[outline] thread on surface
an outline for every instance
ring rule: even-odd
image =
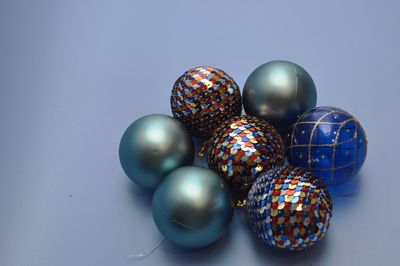
[[[210,139],[206,139],[208,140],[205,140],[201,146],[201,148],[199,152],[198,151],[198,155],[200,158],[204,157],[205,154],[209,143]]]
[[[246,206],[247,202],[247,201],[246,199],[240,200],[238,199],[236,202],[236,207],[242,208]]]
[[[150,255],[154,252],[163,244],[166,239],[165,237],[160,240],[160,241],[155,247],[150,250],[149,251],[137,254],[132,254],[127,256],[127,259],[131,259],[140,260],[145,258]]]

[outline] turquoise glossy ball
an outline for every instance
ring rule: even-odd
[[[285,134],[290,125],[294,123],[305,111],[316,106],[317,98],[317,94],[315,85],[311,77],[304,68],[294,63],[287,61],[271,61],[260,66],[252,72],[246,81],[243,91],[243,104],[246,114],[262,118],[274,125],[281,134]]]
[[[166,174],[179,167],[192,164],[194,157],[194,146],[192,138],[185,127],[177,120],[169,116],[156,114],[145,116],[137,120],[128,127],[122,137],[119,148],[119,155],[121,166],[128,177],[138,185],[148,188],[155,188]]]
[[[226,183],[214,172],[206,168],[194,166],[186,166],[173,171],[169,174],[166,177],[157,188],[153,197],[152,206],[154,220],[158,228],[165,238],[179,246],[189,248],[199,248],[207,246],[211,244],[223,236],[227,230],[232,220],[234,207],[230,191]]]

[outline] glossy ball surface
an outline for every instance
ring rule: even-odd
[[[194,146],[193,141],[189,133],[183,125],[177,120],[171,117],[164,115],[149,115],[141,118],[132,123],[126,130],[122,137],[119,148],[119,155],[121,166],[128,177],[137,184],[147,188],[155,188],[166,174],[179,167],[191,164],[194,158]]]
[[[307,110],[316,106],[317,96],[315,85],[311,77],[304,68],[294,63],[286,61],[271,61],[260,66],[252,72],[246,81],[243,91],[243,104],[246,114],[262,118],[271,123],[283,134],[286,134],[288,127],[292,124]]]
[[[238,86],[232,78],[222,70],[207,66],[196,67],[185,72],[175,83],[172,90],[171,101],[171,107],[173,116],[181,121],[188,129],[192,135],[200,137],[209,137],[214,128],[224,120],[236,115],[241,114],[242,107],[240,91]]]
[[[249,192],[245,211],[247,220],[259,239],[268,245],[278,248],[290,250],[301,250],[311,246],[316,242],[322,239],[330,225],[330,220],[332,216],[333,204],[327,188],[320,179],[305,169],[288,166],[274,169],[260,175]]]
[[[291,130],[287,137],[287,156],[289,163],[295,166],[304,167],[309,169],[316,173],[328,185],[333,185],[342,183],[348,180],[356,174],[361,168],[366,158],[367,152],[367,141],[365,133],[362,127],[356,118],[350,114],[338,108],[332,107],[320,107],[309,110],[291,127]]]
[[[207,159],[209,167],[215,171],[228,182],[234,191],[236,199],[240,200],[245,198],[252,184],[260,173],[277,166],[283,165],[284,161],[284,143],[281,137],[275,129],[275,128],[263,120],[255,117],[242,115],[231,118],[222,123],[214,132],[208,143]]]
[[[165,238],[179,246],[190,248],[197,248],[204,247],[211,244],[223,236],[230,224],[233,216],[233,204],[230,190],[223,180],[214,172],[206,168],[194,166],[187,166],[175,170],[166,176],[166,177],[157,188],[153,197],[152,207],[154,220],[158,228]]]

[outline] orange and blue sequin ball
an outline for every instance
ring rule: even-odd
[[[244,199],[253,182],[259,174],[277,166],[283,165],[284,161],[284,144],[281,137],[274,127],[263,120],[250,116],[241,115],[232,118],[222,123],[214,132],[208,143],[208,147],[207,158],[209,167],[214,170],[229,183],[234,192],[238,200]]]
[[[327,185],[332,185],[342,183],[348,180],[358,172],[362,166],[366,158],[367,152],[367,142],[365,133],[362,127],[355,117],[348,113],[338,108],[330,107],[317,107],[308,111],[291,127],[291,131],[287,137],[287,159],[291,165],[307,168],[319,175]]]
[[[330,225],[330,220],[332,216],[333,204],[327,188],[320,179],[310,172],[303,168],[296,168],[292,166],[286,166],[273,169],[259,176],[249,192],[245,210],[246,217],[250,225],[260,240],[269,245],[278,248],[290,250],[301,250],[311,246],[316,242],[322,239]]]
[[[187,71],[176,81],[173,87],[170,102],[173,116],[182,122],[194,136],[203,137],[209,137],[213,130],[223,121],[241,113],[242,108],[240,91],[238,86],[232,78],[222,70],[213,67],[201,66]]]

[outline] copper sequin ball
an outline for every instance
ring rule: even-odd
[[[331,198],[327,189],[320,179],[310,172],[302,168],[296,168],[292,166],[287,166],[274,169],[260,175],[253,185],[249,193],[245,209],[246,217],[253,230],[262,241],[271,246],[283,249],[292,250],[301,250],[311,246],[317,241],[322,239],[330,225],[333,206]]]
[[[259,174],[277,166],[283,165],[284,161],[284,144],[281,137],[274,127],[263,120],[250,116],[243,115],[236,116],[224,122],[216,129],[208,142],[207,157],[209,167],[215,171],[228,182],[233,190],[235,198],[239,200],[245,199],[248,191]]]
[[[209,137],[214,129],[223,121],[241,113],[242,107],[240,91],[238,86],[232,78],[222,70],[207,66],[196,67],[185,72],[175,83],[172,90],[171,101],[171,107],[173,116],[182,122],[188,129],[192,135],[200,137]]]

